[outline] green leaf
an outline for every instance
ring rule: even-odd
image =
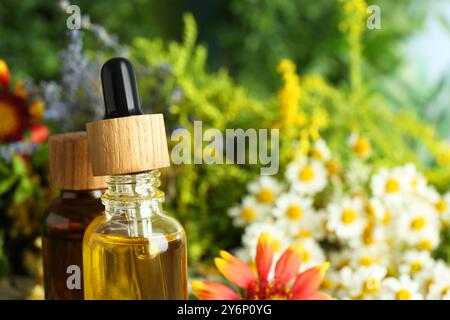
[[[27,169],[24,160],[19,156],[15,155],[12,159],[13,171],[16,175],[20,176],[24,176],[27,175]]]
[[[14,175],[12,175],[1,180],[0,183],[0,195],[5,193],[9,191],[16,182],[18,180],[18,176]]]
[[[18,186],[15,191],[13,198],[13,202],[16,203],[20,203],[22,202],[29,197],[30,197],[33,191],[33,184],[32,184],[30,179],[26,177],[21,179]]]
[[[0,160],[0,174],[4,175],[8,175],[10,173],[11,169],[3,160]]]

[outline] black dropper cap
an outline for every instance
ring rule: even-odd
[[[105,107],[105,114],[104,119],[116,118],[143,114],[140,108],[140,104],[135,71],[130,61],[121,57],[117,57],[109,60],[102,66],[101,73],[101,77],[103,92]]]

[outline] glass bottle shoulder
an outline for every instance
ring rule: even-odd
[[[177,238],[181,235],[184,235],[184,230],[180,223],[175,219],[165,214],[157,213],[159,214],[153,214],[147,218],[131,219],[124,216],[107,218],[105,215],[99,217],[93,220],[89,226],[86,232],[85,238],[94,235],[101,235],[119,238],[153,238],[163,236],[167,238]]]

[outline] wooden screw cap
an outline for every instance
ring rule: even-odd
[[[101,189],[106,188],[105,177],[94,177],[92,173],[88,151],[87,136],[86,132],[73,132],[53,135],[49,139],[50,161],[50,167],[51,183],[58,188],[69,190],[84,190]]]
[[[166,167],[170,166],[170,162],[163,117],[163,114],[148,114],[114,118],[87,123],[87,130],[89,150],[93,174],[98,176],[128,174]]]

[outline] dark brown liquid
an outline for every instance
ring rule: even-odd
[[[82,242],[84,233],[86,228],[94,218],[103,214],[103,206],[100,199],[102,193],[100,189],[91,191],[62,191],[61,196],[52,202],[44,216],[43,235],[44,289],[45,287],[45,298],[49,300],[80,300],[84,298],[82,272]],[[68,267],[74,265],[80,267],[80,277],[81,289],[67,287],[67,279],[73,274],[70,269],[68,274]]]

